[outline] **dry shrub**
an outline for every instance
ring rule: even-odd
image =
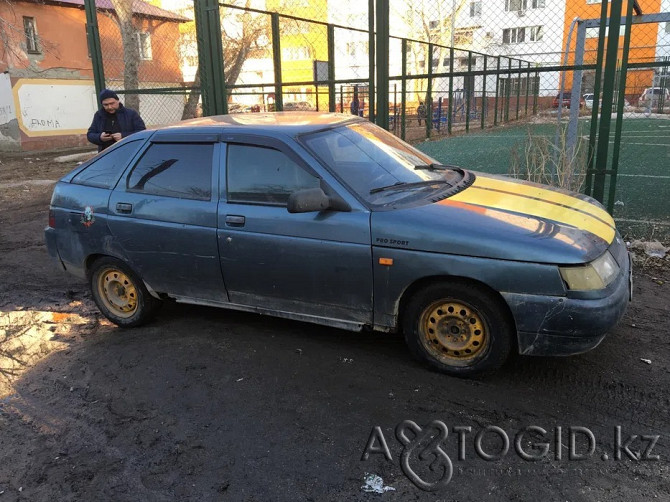
[[[588,143],[584,138],[578,137],[573,149],[567,143],[566,126],[561,126],[554,138],[533,134],[531,129],[527,129],[527,136],[523,142],[512,148],[509,175],[516,178],[556,186],[577,192],[581,191],[585,179],[587,164]]]

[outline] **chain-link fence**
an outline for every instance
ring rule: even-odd
[[[160,8],[136,1],[130,38],[117,10],[98,11],[106,86],[126,92],[126,104],[137,106],[148,124],[165,124],[202,113],[249,113],[267,111],[315,110],[351,113],[370,118],[408,141],[477,134],[476,151],[495,153],[493,162],[480,168],[581,189],[603,201],[619,220],[642,225],[647,233],[670,227],[670,216],[647,195],[667,186],[669,178],[660,159],[668,159],[670,144],[670,77],[670,0],[613,0],[605,4],[598,0],[390,0],[387,19],[372,11],[384,3],[355,0],[242,0],[219,4],[214,0],[189,1],[163,0]],[[466,149],[455,151],[445,142],[441,160],[471,166],[474,153]],[[379,38],[373,26],[381,20],[388,25],[389,39]],[[387,77],[377,72],[388,51]],[[388,122],[384,105],[376,96],[388,96]],[[216,10],[216,23],[206,15]]]
[[[178,9],[175,1],[170,11],[142,2],[119,2],[106,4],[98,3],[96,12],[105,82],[105,86],[117,91],[125,105],[138,111],[148,126],[166,125],[197,114],[197,104],[199,100],[199,89],[193,89],[197,64],[197,47],[195,43],[195,28],[192,5],[184,4]],[[190,111],[188,98],[191,92],[198,94]],[[122,9],[124,5],[130,9],[126,12]]]

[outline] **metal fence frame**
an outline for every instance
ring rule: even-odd
[[[606,178],[611,177],[606,206],[612,213],[615,195],[627,69],[638,67],[670,67],[670,61],[650,63],[627,62],[632,24],[670,22],[670,13],[643,15],[635,0],[629,2],[626,12],[622,15],[623,0],[602,1],[601,19],[579,20],[574,63],[551,66],[538,66],[530,61],[508,56],[491,54],[393,36],[389,32],[389,0],[368,0],[368,29],[364,30],[290,15],[252,9],[221,3],[217,0],[194,0],[194,7],[201,85],[192,87],[151,89],[123,89],[119,93],[201,93],[204,116],[228,113],[228,97],[232,93],[258,87],[271,89],[275,97],[274,110],[284,110],[283,91],[286,86],[313,86],[318,109],[320,88],[327,88],[328,111],[344,111],[345,86],[355,94],[359,87],[367,89],[369,119],[407,140],[407,123],[412,114],[408,102],[408,84],[414,80],[426,80],[425,104],[426,108],[425,137],[429,138],[436,134],[454,135],[456,117],[454,79],[482,79],[480,116],[471,115],[472,107],[478,103],[475,92],[467,91],[460,111],[464,120],[458,131],[470,132],[475,119],[479,129],[485,128],[491,112],[493,126],[538,113],[538,83],[531,94],[531,77],[536,83],[544,72],[573,73],[573,89],[568,130],[569,146],[576,141],[582,71],[595,69],[595,80],[585,192],[604,203]],[[249,11],[270,16],[274,81],[261,84],[243,84],[229,85],[225,84],[220,7]],[[281,18],[320,25],[326,28],[328,46],[327,77],[299,82],[282,82],[280,23]],[[351,30],[368,34],[369,74],[364,78],[335,79],[335,29]],[[88,39],[96,88],[98,92],[106,86],[94,0],[85,0]],[[408,75],[407,47],[409,43],[428,44],[428,71],[417,75]],[[584,64],[584,44],[586,28],[600,29],[596,64]],[[389,75],[389,46],[392,39],[400,40],[402,50],[401,74]],[[449,72],[433,72],[432,56],[435,49],[450,51]],[[446,119],[443,110],[443,98],[433,101],[433,86],[437,79],[448,79]],[[615,34],[623,24],[626,28],[622,63],[618,66],[619,37],[606,37],[607,26]],[[467,53],[467,70],[454,71],[454,55],[457,50]],[[608,157],[610,132],[616,110],[613,158]],[[491,110],[487,82],[489,77],[495,78]],[[472,68],[472,56],[483,57],[483,69]],[[510,92],[516,78],[516,97]],[[526,91],[522,96],[522,79],[525,79]],[[436,109],[438,114],[436,124],[432,116]],[[400,104],[397,98],[399,84],[400,88]],[[393,109],[391,114],[388,107],[392,101]]]

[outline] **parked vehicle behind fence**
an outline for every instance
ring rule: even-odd
[[[641,94],[638,102],[638,106],[644,108],[653,109],[664,108],[670,106],[670,90],[663,87],[651,87],[645,89]]]

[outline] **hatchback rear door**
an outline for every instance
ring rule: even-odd
[[[152,141],[134,166],[121,178],[109,201],[109,225],[115,243],[120,246],[134,270],[156,291],[193,300],[224,302],[228,299],[219,265],[217,239],[217,192],[212,188],[218,186],[218,170],[212,167],[218,164],[219,147],[218,136],[213,134],[189,134],[159,131],[152,137]]]

